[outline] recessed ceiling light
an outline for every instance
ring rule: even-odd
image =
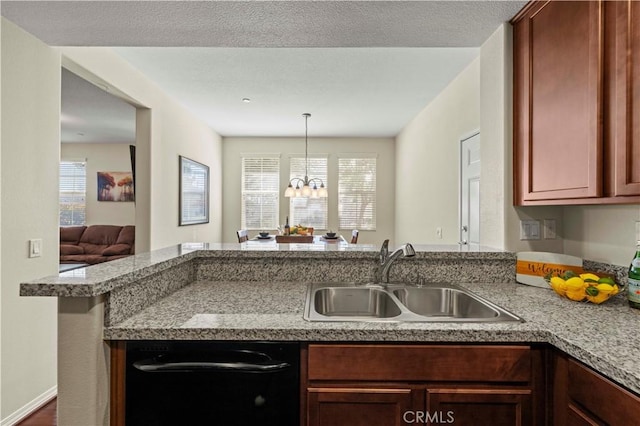
[[[249,98],[242,98],[242,102],[246,103],[250,103],[251,101],[251,99]]]

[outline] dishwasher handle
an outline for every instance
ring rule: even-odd
[[[151,359],[137,361],[132,364],[137,369],[144,372],[191,372],[195,371],[202,372],[212,372],[216,371],[223,372],[228,372],[267,373],[283,371],[291,367],[291,364],[286,362],[272,361],[258,363],[236,362],[209,362],[205,361],[163,362]]]

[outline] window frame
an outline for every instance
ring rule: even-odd
[[[270,153],[243,153],[240,157],[240,216],[240,229],[263,231],[261,230],[276,230],[279,226],[280,218],[280,198],[282,189],[280,183],[281,165],[280,154]],[[250,190],[246,190],[246,178],[247,169],[245,165],[245,160],[258,160],[262,161],[262,169],[264,169],[265,160],[275,161],[276,170],[269,173],[275,176],[275,183],[272,189]],[[270,224],[269,219],[265,219],[263,213],[260,214],[259,227],[247,225],[246,198],[249,194],[265,196],[274,196],[273,212],[271,220],[275,221]],[[262,178],[260,182],[266,182]],[[262,170],[261,174],[266,173]]]
[[[312,227],[316,230],[321,230],[328,229],[329,225],[329,206],[328,197],[321,198],[301,197],[291,197],[289,200],[289,215],[291,224],[300,224]],[[296,218],[295,211],[299,209],[307,209],[308,206],[304,207],[300,206],[296,207],[296,204],[307,203],[310,201],[315,204],[323,206],[321,213],[323,216],[323,221],[315,222],[310,222],[308,214],[303,218]],[[311,171],[314,167],[309,167],[309,178],[321,178],[325,185],[325,188],[329,188],[329,154],[315,154],[307,156],[310,162],[317,160],[324,160],[324,174]],[[305,157],[301,154],[291,154],[289,157],[289,180],[296,178],[304,178],[304,171],[302,168],[294,167],[294,161],[304,161]]]
[[[60,227],[71,226],[85,226],[87,222],[86,220],[87,200],[87,159],[61,159],[59,162],[58,201],[59,209],[59,220],[58,222]],[[62,197],[65,192],[67,197],[80,197],[83,201],[79,203],[71,202],[65,204],[82,206],[78,209],[67,209],[62,207],[63,205]],[[70,165],[74,165],[81,164],[84,172],[80,175],[68,175],[63,173],[63,168],[65,164]],[[84,187],[84,191],[74,191],[76,190],[67,191],[62,188],[65,183],[66,178],[72,179],[66,186],[76,189],[78,187],[76,181],[79,177],[83,177],[80,187]],[[62,219],[64,211],[71,211],[71,223],[62,223]],[[83,220],[79,222],[74,221],[74,211],[82,210],[81,216]]]
[[[337,194],[338,204],[337,208],[338,212],[338,228],[342,230],[347,229],[357,229],[361,231],[377,231],[377,195],[378,191],[377,182],[378,169],[377,158],[377,154],[369,153],[344,153],[338,155],[337,174],[338,183]],[[343,176],[343,167],[342,162],[346,160],[364,160],[373,161],[373,180],[371,181],[374,189],[361,189],[351,190],[345,193],[344,183],[348,176]],[[373,194],[371,210],[368,221],[360,220],[356,217],[348,221],[344,220],[345,214],[343,207],[345,204],[344,198],[348,196],[351,198],[361,198],[366,194]],[[359,204],[360,200],[354,202],[359,205],[353,210],[357,212],[365,211]],[[351,177],[356,176],[356,173],[350,173]],[[360,179],[364,183],[366,179]]]

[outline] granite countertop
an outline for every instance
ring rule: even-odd
[[[549,343],[632,390],[640,394],[640,369],[635,361],[640,349],[634,326],[640,319],[640,311],[629,308],[622,294],[600,305],[574,302],[555,295],[551,290],[512,283],[469,283],[462,286],[524,318],[524,323],[464,323],[324,322],[308,322],[302,318],[307,285],[289,282],[226,282],[196,281],[123,321],[105,329],[103,338],[116,340],[161,339],[257,340],[425,342],[460,342]]]
[[[250,258],[314,258],[320,256],[324,259],[377,259],[380,248],[374,245],[360,244],[283,244],[255,241],[242,243],[185,243],[129,257],[57,274],[22,283],[20,289],[20,296],[89,297],[98,296],[189,261],[201,258],[231,258],[235,257]],[[445,259],[515,259],[514,253],[481,246],[435,245],[414,245],[417,252],[416,258],[428,259],[432,258]]]

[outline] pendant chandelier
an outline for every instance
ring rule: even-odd
[[[323,198],[328,197],[328,193],[321,178],[315,178],[309,179],[308,174],[308,118],[312,115],[309,113],[302,114],[305,119],[305,174],[304,178],[300,178],[296,177],[291,179],[284,193],[284,197],[300,197]]]

